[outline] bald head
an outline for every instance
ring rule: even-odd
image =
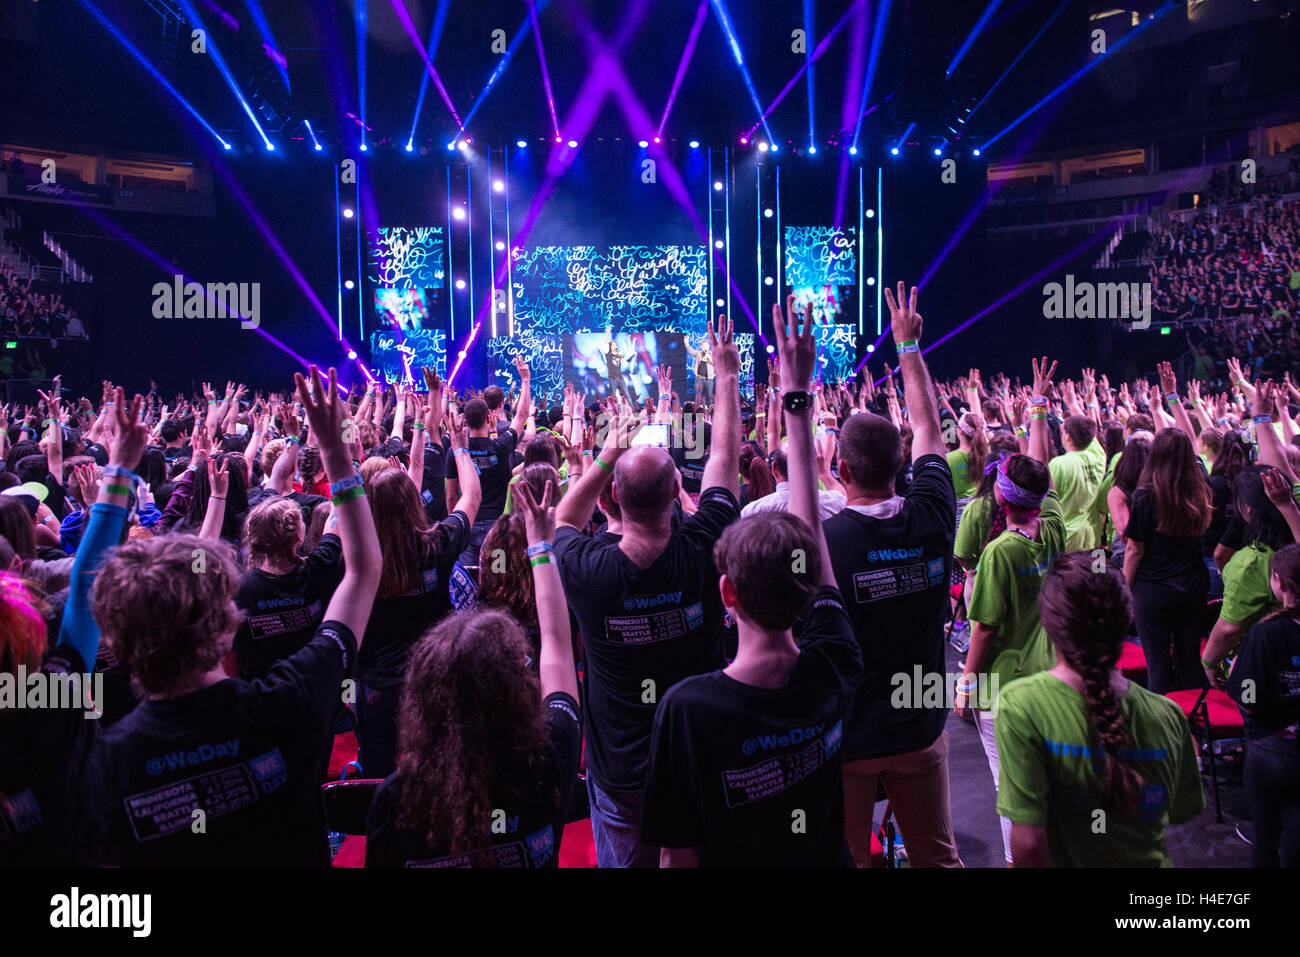
[[[661,448],[653,446],[639,446],[628,450],[616,463],[613,484],[613,494],[625,519],[636,523],[649,523],[661,520],[666,516],[679,491],[679,476],[671,456]]]

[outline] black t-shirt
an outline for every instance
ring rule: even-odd
[[[479,476],[482,489],[482,501],[476,517],[476,522],[493,521],[504,512],[508,487],[512,474],[511,456],[518,443],[518,434],[508,427],[495,438],[483,437],[470,437],[467,444],[468,450]],[[446,456],[446,475],[453,477],[457,475],[456,466],[453,460],[453,453],[449,450]]]
[[[744,684],[719,671],[682,680],[668,691],[655,714],[642,829],[645,843],[669,848],[699,848],[700,866],[852,866],[844,839],[844,807],[841,769],[845,723],[862,670],[862,656],[837,589],[821,588],[804,620],[798,643],[801,653],[785,686],[772,690]]]
[[[28,867],[85,866],[87,847],[82,795],[83,780],[90,747],[98,732],[98,721],[86,717],[83,698],[74,707],[8,708],[0,711],[0,866]],[[86,669],[77,651],[65,643],[50,651],[38,670],[52,679],[58,675],[81,676]],[[28,689],[18,685],[15,692],[24,696]]]
[[[403,777],[400,771],[388,777],[375,794],[367,824],[366,867],[425,867],[434,868],[484,866],[504,868],[556,867],[569,799],[576,778],[581,742],[581,727],[577,702],[569,695],[558,691],[544,698],[543,711],[547,735],[547,770],[541,780],[521,782],[518,791],[521,797],[499,803],[505,819],[488,826],[489,846],[473,852],[451,855],[445,847],[431,848],[423,835],[398,829]]]
[[[824,527],[835,575],[863,655],[864,674],[846,734],[845,759],[851,761],[917,751],[931,746],[943,731],[947,715],[944,707],[895,707],[896,675],[941,675],[945,673],[943,629],[947,613],[954,537],[955,497],[950,468],[942,455],[925,455],[915,462],[904,504],[897,514],[887,519],[864,515],[850,506],[826,521]]]
[[[1172,537],[1158,530],[1155,494],[1149,487],[1137,488],[1129,499],[1129,521],[1124,533],[1124,537],[1146,545],[1136,575],[1135,581],[1150,584],[1162,584],[1183,592],[1198,592],[1209,588],[1209,573],[1204,563],[1200,535]]]
[[[1235,512],[1233,505],[1231,483],[1224,475],[1212,475],[1207,478],[1212,491],[1212,515],[1210,524],[1201,540],[1203,557],[1212,557],[1215,549],[1220,543]]]
[[[296,571],[279,576],[256,568],[244,573],[236,600],[237,605],[246,615],[233,640],[241,679],[251,680],[265,674],[275,662],[293,654],[311,640],[323,618],[325,608],[342,578],[343,571],[341,542],[335,534],[325,534],[312,553]]]
[[[1253,701],[1242,708],[1246,737],[1252,739],[1267,737],[1300,721],[1300,624],[1289,618],[1279,618],[1255,624],[1245,637],[1229,678],[1227,693],[1242,705],[1245,687],[1251,687]],[[1247,680],[1253,681],[1253,686],[1243,686]]]
[[[643,785],[656,702],[679,680],[723,667],[723,612],[712,551],[717,538],[739,515],[735,497],[722,488],[711,488],[702,494],[697,512],[673,532],[663,553],[646,569],[639,569],[615,543],[602,543],[565,526],[556,530],[554,547],[569,603],[580,624],[586,660],[583,701],[587,743],[585,759],[588,772],[606,789],[639,790]]]
[[[87,797],[99,837],[98,862],[126,866],[325,866],[328,858],[319,776],[320,755],[356,653],[356,637],[338,621],[326,621],[308,644],[253,683],[231,678],[175,699],[143,701],[132,713],[102,734],[92,749]]]
[[[436,526],[446,531],[446,543],[432,550],[419,569],[420,583],[407,594],[376,598],[358,658],[358,676],[367,684],[377,686],[398,684],[404,675],[409,650],[425,632],[452,612],[449,585],[452,569],[468,538],[469,524],[466,514],[457,510]]]
[[[284,496],[299,506],[303,516],[304,523],[310,524],[311,513],[318,504],[329,501],[328,498],[315,494],[296,491],[291,491]],[[277,494],[263,484],[248,489],[248,501],[249,511],[265,500],[276,498]]]
[[[434,442],[430,436],[425,447],[421,494],[427,520],[433,523],[442,521],[447,515],[446,488],[447,462],[450,446],[449,440],[445,436],[441,443]]]
[[[673,447],[668,450],[680,474],[683,489],[692,495],[699,494],[702,484],[703,475],[711,446],[711,426],[707,423],[697,423],[693,437],[676,433],[672,442]],[[692,447],[687,448],[689,438],[695,443]]]

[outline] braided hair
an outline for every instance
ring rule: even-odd
[[[1123,754],[1136,746],[1110,681],[1125,639],[1133,624],[1131,596],[1120,572],[1111,565],[1103,572],[1095,572],[1092,554],[1082,551],[1062,554],[1055,559],[1041,586],[1039,597],[1040,621],[1064,662],[1082,678],[1088,717],[1103,752],[1102,791],[1109,808],[1133,813],[1138,807],[1142,786],[1141,778]]]

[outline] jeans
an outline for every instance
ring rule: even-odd
[[[496,522],[496,518],[476,520],[470,530],[465,547],[458,559],[463,566],[477,568],[480,564],[480,554],[481,548],[488,534]]]
[[[973,710],[974,718],[992,775],[996,795],[1000,786],[1000,757],[997,748],[995,733],[995,717],[993,711]],[[1004,847],[1005,859],[1009,865],[1013,862],[1011,843],[1012,823],[1010,819],[999,815]]]
[[[1249,740],[1246,750],[1244,769],[1244,783],[1254,825],[1253,866],[1259,868],[1300,867],[1300,743],[1294,738],[1273,735],[1266,738]]]
[[[696,397],[697,403],[702,403],[712,405],[714,400],[714,395],[715,379],[697,376],[696,381]]]
[[[1210,579],[1210,584],[1209,591],[1207,595],[1207,601],[1224,598],[1224,586],[1221,572],[1212,557],[1205,557],[1204,560]]]
[[[657,868],[659,864],[659,848],[644,844],[640,836],[644,802],[644,791],[605,790],[596,783],[594,777],[588,771],[587,780],[591,820],[599,868],[623,867]]]
[[[878,782],[882,782],[905,844],[910,867],[963,867],[955,843],[950,804],[948,753],[948,736],[946,730],[930,747],[921,750],[883,757],[844,762],[842,770],[845,799],[845,819],[846,839],[858,867],[870,867],[870,835]]]
[[[357,699],[357,734],[360,762],[364,776],[368,778],[386,778],[396,770],[397,740],[397,721],[402,687],[401,683],[372,685],[362,676]]]
[[[1203,635],[1206,601],[1206,590],[1181,591],[1166,585],[1140,581],[1135,581],[1132,591],[1136,626],[1147,663],[1147,688],[1155,694],[1164,694],[1169,691],[1201,687],[1204,683],[1204,672],[1200,662],[1200,640]]]

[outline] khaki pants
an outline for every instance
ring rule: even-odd
[[[846,838],[858,867],[870,867],[870,835],[878,782],[882,783],[903,838],[910,864],[914,867],[963,867],[955,843],[949,795],[948,737],[945,731],[932,745],[924,750],[843,763]]]

